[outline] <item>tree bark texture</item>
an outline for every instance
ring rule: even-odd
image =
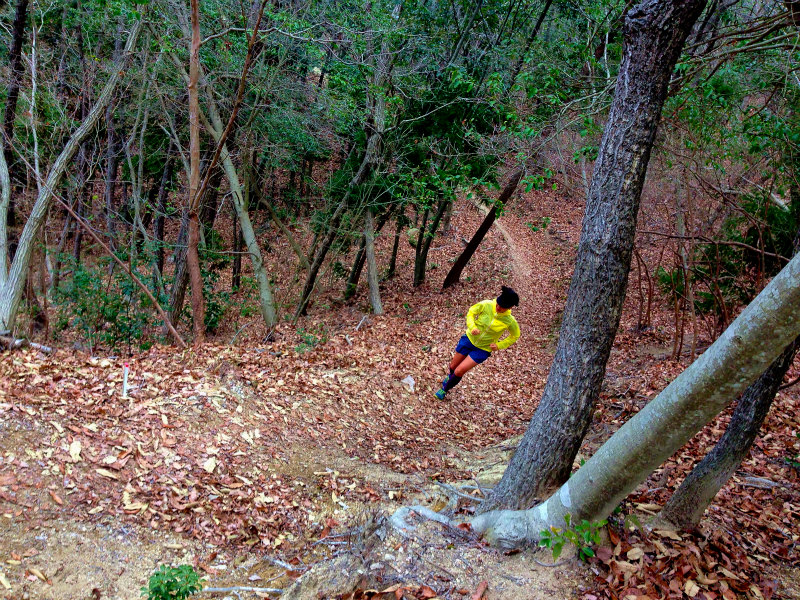
[[[746,457],[771,406],[782,380],[791,366],[800,343],[798,338],[768,367],[754,383],[750,385],[739,400],[726,431],[714,447],[693,469],[661,510],[659,519],[678,529],[689,530],[697,526],[705,511],[719,491],[727,482]]]
[[[174,257],[175,267],[173,275],[173,283],[170,293],[170,321],[173,325],[177,323],[184,304],[186,291],[190,278],[188,258],[189,217],[188,212],[184,214],[178,236],[177,247]],[[200,226],[205,230],[213,228],[217,212],[218,190],[222,174],[217,168],[210,181],[202,195],[199,212]]]
[[[4,153],[0,151],[0,286],[5,285],[7,278],[8,246],[7,223],[7,211],[10,203],[11,189],[10,175]]]
[[[13,25],[12,42],[8,58],[11,69],[10,78],[8,84],[7,96],[3,126],[4,137],[3,142],[3,149],[10,179],[15,175],[15,171],[11,144],[14,137],[14,124],[20,87],[20,81],[22,73],[22,47],[25,37],[29,0],[18,0]],[[10,198],[6,209],[8,226],[16,225],[15,211],[13,203]]]
[[[754,381],[800,334],[800,254],[785,267],[706,351],[655,398],[627,422],[566,482],[546,502],[527,510],[495,510],[481,514],[472,521],[472,527],[490,542],[505,547],[515,547],[536,542],[541,531],[549,527],[564,527],[564,515],[570,514],[573,523],[585,519],[591,522],[607,517],[621,501]]]
[[[710,452],[696,465],[663,507],[658,517],[664,523],[677,529],[689,530],[697,526],[705,511],[748,454],[779,389],[783,379],[790,368],[800,347],[800,338],[796,338],[784,351],[745,391],[739,400],[724,434]],[[795,256],[800,252],[800,229],[794,241]],[[796,201],[792,193],[792,210],[797,206]]]
[[[641,191],[669,80],[686,38],[705,4],[705,0],[674,1],[646,0],[630,10],[625,19],[625,40],[615,96],[601,142],[587,201],[575,269],[569,291],[555,357],[541,401],[526,432],[501,481],[482,510],[500,506],[518,508],[530,507],[536,498],[567,480],[576,454],[588,428],[618,326],[627,284]]]
[[[364,232],[368,282],[370,303],[374,314],[380,316],[383,312],[380,296],[379,283],[374,245],[375,228],[374,223],[374,216],[372,210],[368,207],[365,217],[365,228]]]
[[[511,177],[498,198],[497,203],[493,205],[476,232],[471,239],[448,273],[442,285],[442,290],[446,289],[458,282],[464,269],[496,219],[497,209],[498,205],[503,206],[508,202],[518,186],[523,174],[523,170],[519,168]]]
[[[141,29],[143,20],[141,18],[133,24],[128,37],[121,62],[113,67],[111,74],[95,104],[81,124],[70,137],[63,149],[53,163],[24,227],[8,275],[6,283],[0,287],[0,330],[12,329],[23,292],[31,256],[37,238],[53,200],[55,191],[69,168],[76,153],[82,143],[95,127],[111,99],[120,80],[125,72],[125,64],[130,58]]]
[[[199,79],[199,58],[200,38],[199,15],[199,0],[191,0],[191,41],[190,45],[188,94],[189,98],[190,160],[190,172],[188,214],[188,224],[189,230],[187,252],[187,264],[191,281],[193,333],[195,347],[201,345],[204,339],[205,329],[204,319],[205,309],[203,294],[203,283],[200,267],[199,252],[200,230],[199,208],[200,204],[200,136],[198,83]]]

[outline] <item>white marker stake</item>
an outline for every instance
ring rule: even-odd
[[[128,381],[129,367],[128,363],[124,363],[123,372],[123,398],[127,398],[128,388]]]

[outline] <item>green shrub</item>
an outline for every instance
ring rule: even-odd
[[[176,567],[169,567],[163,564],[159,569],[151,575],[147,587],[142,587],[142,596],[146,595],[148,600],[183,600],[199,592],[202,588],[200,577],[191,565],[183,565]]]
[[[565,522],[565,528],[552,527],[541,532],[539,543],[541,547],[547,547],[551,549],[554,561],[560,556],[565,543],[569,542],[576,546],[578,557],[584,561],[595,555],[592,546],[600,543],[600,530],[608,524],[606,520],[591,522],[584,520],[573,526],[571,522],[571,515],[567,514],[564,518]]]
[[[104,344],[115,350],[122,345],[135,345],[144,351],[152,343],[147,338],[148,331],[155,323],[152,303],[147,296],[126,274],[116,267],[111,273],[107,259],[99,261],[97,265],[76,264],[68,256],[64,262],[73,269],[72,277],[55,291],[54,302],[57,313],[56,330],[63,330],[70,327],[78,331],[91,348]]]

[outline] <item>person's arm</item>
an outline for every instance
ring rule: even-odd
[[[480,302],[470,307],[470,308],[466,316],[466,323],[468,332],[473,332],[477,330],[481,331],[476,322],[476,318],[481,314],[483,310],[483,306]]]
[[[496,343],[498,349],[502,350],[507,348],[513,344],[519,339],[520,335],[520,329],[518,324],[515,319],[508,326],[509,335],[505,338]]]

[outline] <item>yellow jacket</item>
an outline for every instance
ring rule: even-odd
[[[471,307],[466,316],[466,334],[471,343],[482,350],[491,351],[490,345],[495,342],[500,350],[507,348],[517,341],[520,336],[520,329],[510,310],[499,314],[497,312],[496,299],[479,302]],[[506,330],[510,333],[502,341],[498,341]],[[480,333],[476,335],[471,334],[473,329],[479,329]]]

